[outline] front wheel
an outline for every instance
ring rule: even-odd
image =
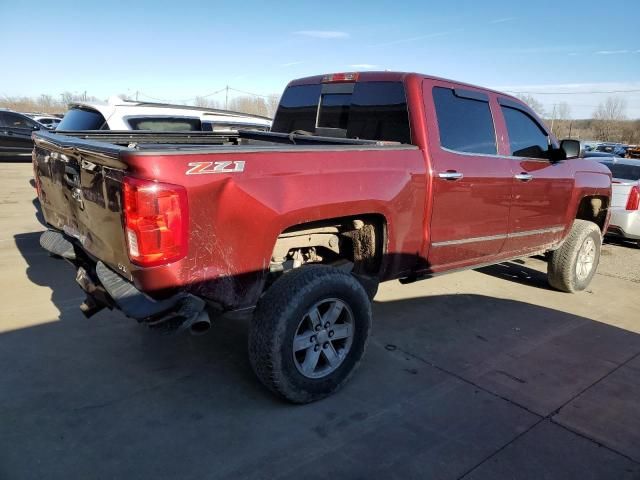
[[[575,220],[568,236],[559,248],[551,253],[548,263],[548,280],[551,286],[559,290],[567,292],[574,292],[584,290],[589,284],[594,276],[599,262],[601,246],[601,233],[599,227],[592,222],[581,220]]]
[[[309,266],[295,269],[285,274],[273,284],[260,300],[256,309],[249,334],[249,358],[254,371],[263,384],[273,392],[294,403],[307,403],[326,397],[338,389],[349,379],[363,356],[371,326],[371,306],[367,294],[359,281],[350,274],[332,267],[320,266]]]

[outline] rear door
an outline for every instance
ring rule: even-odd
[[[505,252],[511,253],[515,256],[537,251],[560,240],[564,231],[567,211],[573,191],[574,181],[572,170],[566,161],[551,161],[549,151],[552,142],[546,130],[525,106],[504,97],[498,97],[499,108],[505,124],[507,137],[504,147],[509,149],[505,153],[511,160],[513,176],[513,197],[509,225],[509,237],[504,247]]]
[[[511,160],[498,155],[496,133],[488,94],[478,89],[458,88],[444,82],[424,80],[423,87],[433,178],[433,204],[429,230],[430,248],[428,255],[431,270],[439,271],[487,262],[500,253],[507,236],[512,183]]]

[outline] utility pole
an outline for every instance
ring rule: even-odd
[[[225,91],[226,89],[225,100],[225,110],[229,109],[228,108],[228,97],[229,87],[227,84]]]
[[[137,103],[138,99],[139,92],[137,89],[135,95],[136,101]]]

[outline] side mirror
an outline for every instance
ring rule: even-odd
[[[562,150],[564,154],[566,159],[576,158],[580,156],[580,141],[570,139],[566,139],[561,141],[560,145],[560,149]]]

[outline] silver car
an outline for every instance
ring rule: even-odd
[[[613,179],[612,188],[611,219],[607,234],[627,238],[625,239],[634,240],[640,248],[640,160],[615,157],[597,159],[611,170]]]

